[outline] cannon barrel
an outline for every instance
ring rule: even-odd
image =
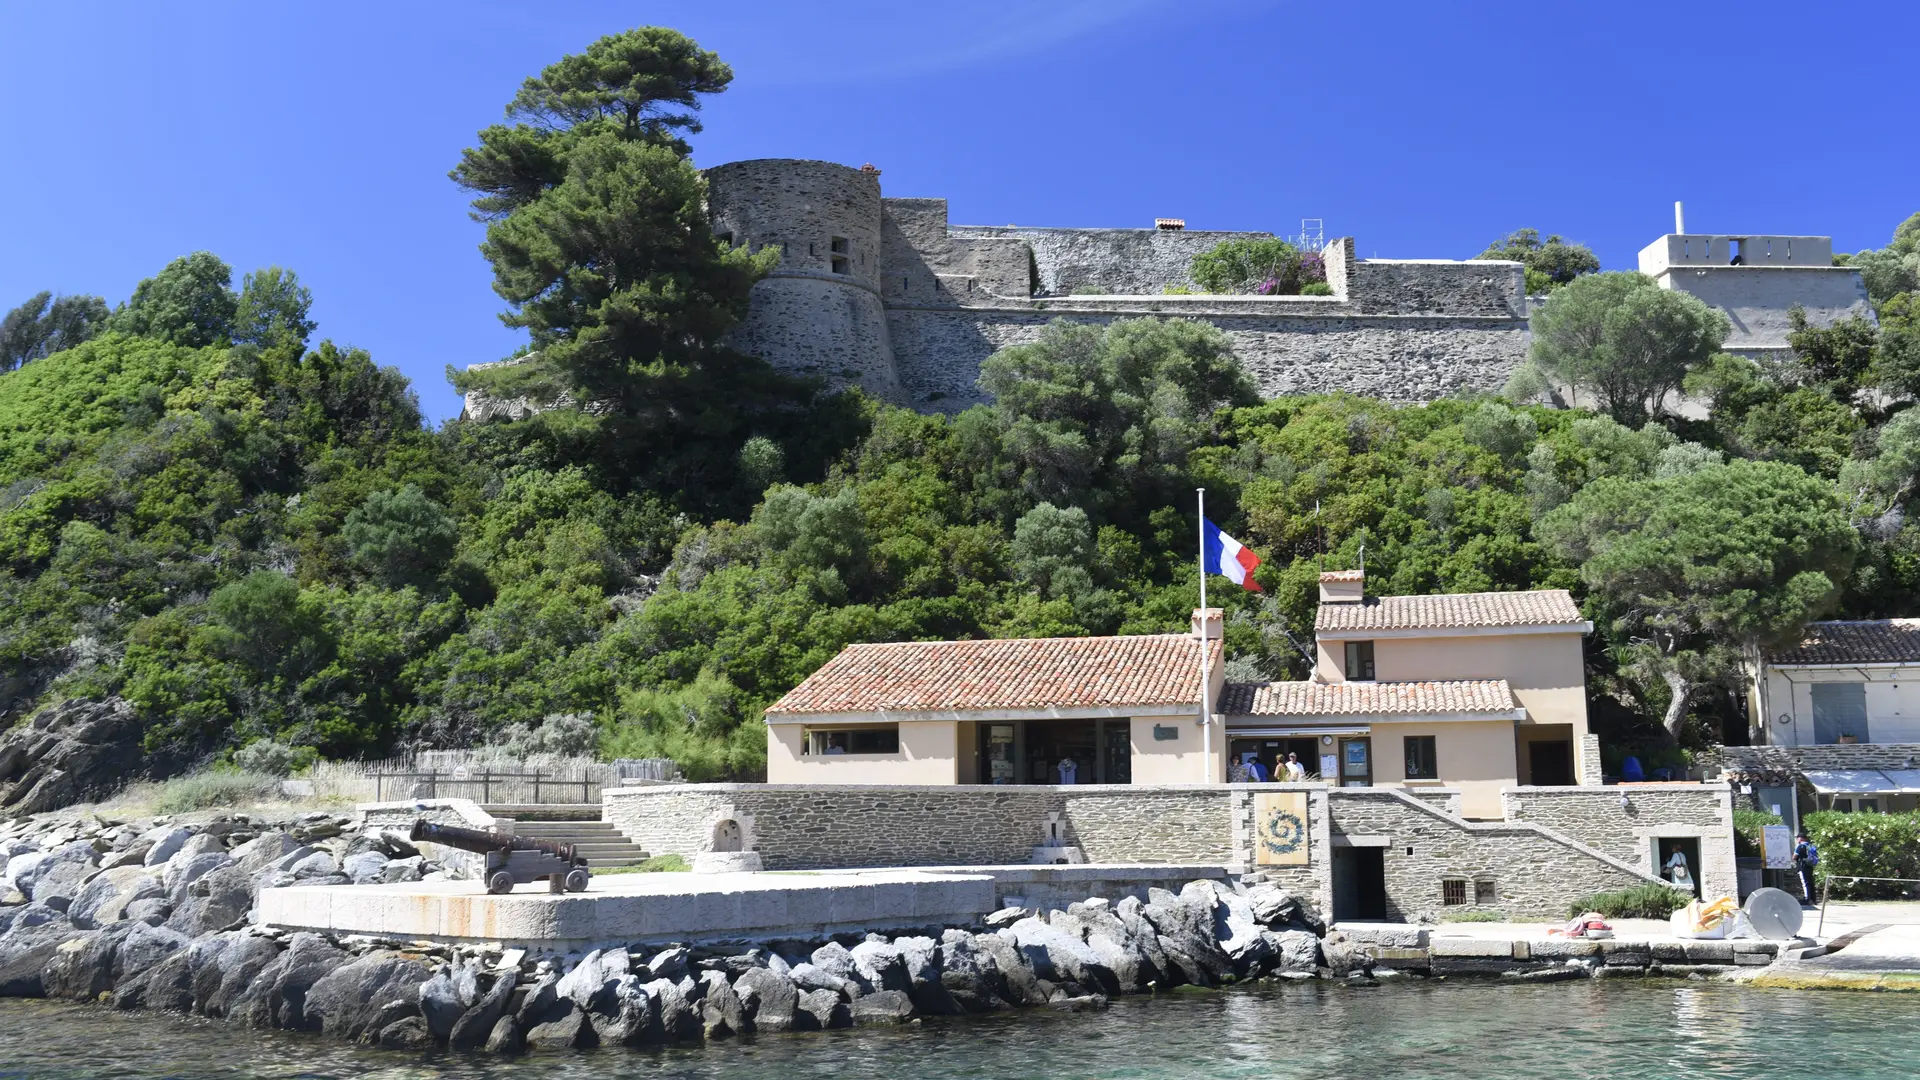
[[[574,845],[528,837],[523,837],[447,825],[440,825],[419,818],[413,826],[410,835],[413,842],[425,841],[480,854],[498,851],[542,851],[569,862],[576,862]]]

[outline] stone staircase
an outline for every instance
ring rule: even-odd
[[[514,823],[514,831],[519,835],[575,845],[577,853],[587,859],[590,868],[599,869],[632,866],[645,861],[650,855],[620,833],[612,823],[602,821],[517,819]]]

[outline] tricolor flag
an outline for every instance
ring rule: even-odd
[[[1203,518],[1203,569],[1207,572],[1221,575],[1250,591],[1262,591],[1253,579],[1253,571],[1261,562],[1260,558],[1209,520]]]

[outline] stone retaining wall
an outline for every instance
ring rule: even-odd
[[[1519,787],[1501,793],[1506,819],[1536,823],[1573,837],[1653,876],[1659,873],[1656,844],[1660,838],[1686,838],[1699,840],[1701,865],[1692,867],[1705,897],[1739,896],[1732,836],[1732,796],[1727,784],[1626,784],[1601,788]]]

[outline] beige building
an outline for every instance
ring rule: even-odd
[[[1565,590],[1369,597],[1361,570],[1322,573],[1316,625],[1316,667],[1310,681],[1230,686],[1221,702],[1232,763],[1257,760],[1270,771],[1295,754],[1307,773],[1339,786],[1449,787],[1460,790],[1465,817],[1500,819],[1500,791],[1515,785],[1599,784],[1597,749],[1589,747],[1581,637],[1592,629]]]
[[[1504,787],[1599,784],[1597,750],[1588,738],[1581,640],[1591,629],[1565,590],[1368,598],[1360,571],[1323,573],[1316,628],[1318,663],[1310,681],[1228,685],[1224,681],[1218,609],[1196,614],[1189,634],[851,645],[766,711],[771,783],[904,784],[1192,784],[1277,776],[1291,752],[1309,774],[1336,786],[1458,789],[1465,817],[1499,819]],[[1201,709],[1203,639],[1207,710]]]

